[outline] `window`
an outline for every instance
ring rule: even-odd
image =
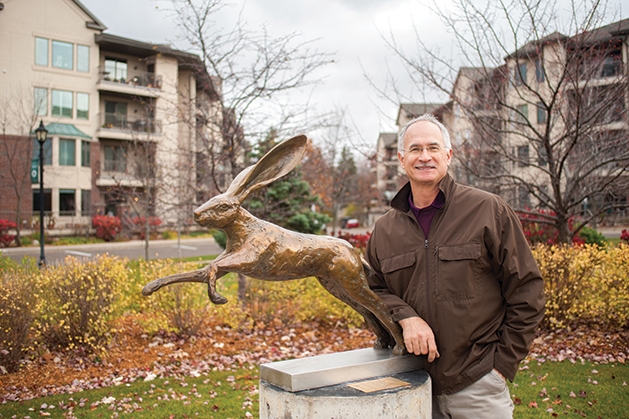
[[[522,104],[516,106],[516,111],[515,120],[520,123],[527,123],[528,119],[528,104]]]
[[[52,116],[58,116],[72,118],[73,114],[73,93],[69,91],[56,90],[52,90]]]
[[[42,66],[48,66],[48,47],[49,49],[48,39],[36,37],[35,40],[35,64]]]
[[[109,58],[105,58],[105,78],[108,80],[120,81],[124,83],[128,77],[128,66],[126,61],[117,59]]]
[[[84,167],[90,167],[91,165],[91,143],[87,141],[83,140],[81,142],[81,166]]]
[[[91,190],[81,190],[81,215],[84,216],[90,216],[91,214]]]
[[[531,206],[530,192],[527,188],[523,186],[519,186],[518,188],[518,192],[519,204],[520,208],[530,208]]]
[[[622,70],[622,56],[620,52],[615,52],[617,53],[612,53],[606,56],[603,61],[601,73],[601,77],[612,77],[621,74]]]
[[[539,82],[544,82],[545,80],[545,74],[543,66],[541,60],[539,60],[539,59],[535,61],[535,67],[536,81]]]
[[[49,214],[52,210],[52,193],[51,189],[44,189],[44,211]],[[40,212],[40,189],[33,189],[33,212]]]
[[[89,72],[89,54],[90,50],[89,46],[81,45],[77,45],[77,70],[80,72]]]
[[[105,101],[105,125],[107,128],[111,128],[115,127],[120,128],[126,128],[127,110],[127,103]]]
[[[73,139],[59,139],[59,166],[76,166],[76,141]]]
[[[46,116],[48,107],[48,89],[36,87],[34,93],[34,108],[36,116]]]
[[[127,168],[126,150],[121,146],[104,145],[104,150],[104,171],[122,172],[126,172]]]
[[[59,189],[59,216],[72,216],[76,215],[76,205],[75,190],[69,189]]]
[[[89,94],[85,93],[77,93],[76,96],[77,104],[76,119],[89,119]]]
[[[44,143],[43,153],[44,159],[44,165],[52,165],[52,139],[48,138]],[[33,138],[33,145],[32,147],[33,151],[33,155],[35,159],[39,158],[40,145],[37,139]]]
[[[515,85],[521,85],[525,83],[526,83],[527,77],[527,64],[525,63],[518,63],[514,68],[514,81]]]
[[[547,121],[546,117],[547,115],[546,109],[543,104],[542,102],[538,102],[536,106],[537,114],[537,123],[540,124],[545,124]]]
[[[518,167],[524,167],[528,166],[529,162],[529,148],[528,144],[523,146],[518,146],[517,149],[517,157],[518,161],[517,163]]]
[[[546,166],[548,163],[548,155],[545,148],[541,145],[538,150],[538,164],[541,168],[542,167]]]
[[[73,69],[73,44],[65,42],[53,40],[52,43],[52,65],[53,67],[71,70]]]

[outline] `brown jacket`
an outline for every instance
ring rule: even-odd
[[[431,363],[425,362],[425,368],[431,374],[434,394],[452,394],[465,388],[495,368],[510,380],[514,378],[520,361],[526,356],[535,331],[543,316],[544,306],[543,281],[516,215],[502,199],[495,195],[457,183],[447,174],[439,185],[446,198],[445,205],[435,214],[427,239],[409,208],[410,183],[403,187],[391,202],[392,209],[377,222],[367,247],[366,257],[376,274],[370,281],[370,286],[384,301],[396,321],[418,315],[430,325],[434,333],[440,357]]]

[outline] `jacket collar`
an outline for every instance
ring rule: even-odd
[[[408,200],[411,193],[411,187],[410,182],[407,182],[398,192],[390,202],[391,207],[405,213],[411,210]],[[446,206],[449,201],[456,185],[454,180],[448,172],[439,183],[439,188],[444,194],[446,202]]]

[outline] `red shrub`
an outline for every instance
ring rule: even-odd
[[[533,210],[526,213],[520,212],[519,211],[518,216],[521,222],[523,229],[525,235],[530,244],[537,244],[541,243],[550,245],[558,243],[558,231],[555,226],[542,221],[548,220],[544,215],[552,217],[556,215],[553,211],[547,210],[536,210],[537,214],[532,214]],[[573,245],[584,244],[585,240],[577,234],[573,237],[572,241]],[[574,220],[572,216],[568,221],[570,231],[573,231],[573,226]]]
[[[629,244],[629,230],[625,229],[623,229],[621,233],[620,239],[628,244]]]
[[[338,232],[338,237],[347,241],[363,254],[366,248],[367,243],[370,237],[371,233],[359,234],[353,234],[341,231]]]
[[[8,233],[8,231],[17,227],[16,223],[5,219],[0,219],[0,244],[4,247],[8,247],[12,243],[16,236]]]
[[[135,227],[135,229],[139,234],[141,239],[145,239],[145,231],[146,217],[133,217],[132,221]],[[149,216],[148,221],[150,232],[152,237],[157,231],[157,227],[163,222],[158,217],[154,216]]]
[[[121,219],[115,216],[95,215],[92,219],[92,224],[96,231],[96,236],[106,241],[112,241],[115,237],[121,230]]]

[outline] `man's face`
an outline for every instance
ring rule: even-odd
[[[404,169],[412,184],[416,186],[434,186],[445,176],[452,157],[452,150],[445,151],[445,148],[442,133],[437,126],[431,122],[427,121],[419,121],[410,126],[405,133],[404,142],[404,155],[398,152],[398,157]]]

